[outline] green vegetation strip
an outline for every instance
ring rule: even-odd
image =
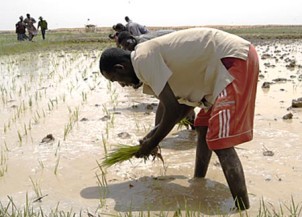
[[[130,160],[140,148],[140,145],[133,146],[125,145],[119,145],[113,152],[109,153],[105,156],[105,158],[102,163],[102,166],[107,167],[109,167],[116,164],[121,163],[127,160]]]
[[[46,34],[46,40],[42,40],[40,33],[32,40],[35,42],[23,41],[24,42],[17,41],[17,35],[12,31],[0,31],[0,56],[4,55],[19,54],[29,52],[37,52],[52,49],[75,49],[84,48],[101,50],[108,46],[115,46],[114,41],[109,39],[108,35],[114,31],[107,27],[101,27],[103,28],[98,28],[96,32],[85,32],[85,29],[68,29],[49,30]],[[211,27],[223,30],[237,35],[247,39],[253,42],[257,42],[259,40],[293,39],[302,39],[302,25],[272,25],[238,26],[202,26],[205,27]],[[151,30],[168,29],[173,29],[177,30],[194,27],[196,26],[167,27],[159,26],[157,27],[150,27]]]
[[[69,32],[61,32],[49,31],[46,35],[46,40],[42,40],[40,35],[38,35],[34,38],[32,42],[28,41],[17,41],[16,33],[8,32],[0,32],[0,56],[6,55],[10,55],[26,53],[31,52],[39,52],[47,50],[77,50],[81,48],[90,49],[96,49],[101,50],[108,46],[114,46],[113,41],[108,38],[107,32],[103,32],[87,33],[79,31]]]

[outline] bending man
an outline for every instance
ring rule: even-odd
[[[178,122],[196,107],[202,108],[196,117],[195,125],[198,136],[194,177],[205,177],[213,150],[217,154],[236,206],[241,210],[249,208],[249,202],[244,173],[240,160],[233,146],[252,140],[255,102],[257,83],[259,71],[258,57],[254,47],[251,43],[239,37],[220,30],[209,28],[192,28],[171,33],[145,42],[137,45],[135,50],[131,52],[118,48],[110,48],[104,51],[100,59],[100,69],[103,76],[112,82],[116,81],[123,86],[131,86],[136,89],[143,84],[144,93],[155,95],[160,100],[155,120],[156,126],[141,141],[141,147],[136,156],[141,157],[148,156],[151,152],[168,134]]]

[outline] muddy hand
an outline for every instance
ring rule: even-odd
[[[143,158],[147,159],[150,155],[154,156],[158,151],[158,147],[156,145],[156,147],[152,149],[151,144],[150,146],[149,140],[148,138],[144,138],[144,139],[139,140],[140,145],[140,149],[139,150],[135,155],[135,157],[139,158]]]

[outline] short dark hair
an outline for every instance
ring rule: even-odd
[[[115,26],[115,30],[119,32],[127,30],[126,29],[126,27],[121,23],[117,23]]]
[[[128,38],[132,38],[134,37],[130,34],[131,33],[127,31],[123,31],[119,33],[118,36],[118,42],[120,45],[122,41],[125,40],[130,39]]]
[[[108,72],[113,71],[114,65],[119,64],[124,62],[128,59],[130,59],[130,52],[122,49],[120,48],[112,47],[114,48],[108,48],[102,52],[100,59],[99,67],[102,74],[103,74],[103,70],[104,71]]]
[[[125,16],[125,20],[127,23],[130,19],[128,16]]]

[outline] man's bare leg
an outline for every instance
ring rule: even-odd
[[[196,152],[195,168],[194,177],[205,177],[208,167],[209,163],[211,158],[212,152],[208,147],[206,141],[206,135],[208,127],[204,126],[205,127],[200,127],[200,126],[195,128],[196,132],[197,132],[198,138]]]
[[[216,153],[218,157],[225,176],[230,189],[232,195],[235,201],[235,203],[236,207],[240,210],[244,210],[249,208],[250,207],[246,184],[245,181],[244,173],[241,162],[234,148],[233,147],[227,149],[215,150],[215,154]]]

